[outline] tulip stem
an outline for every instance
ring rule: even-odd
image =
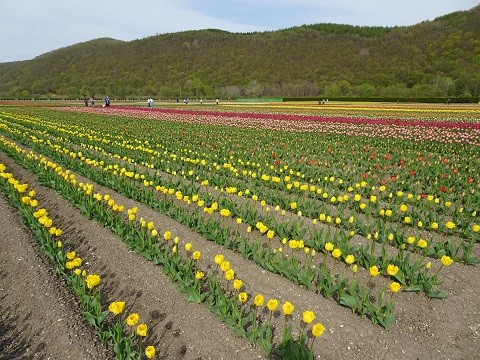
[[[433,277],[433,278],[437,278],[436,277],[440,271],[443,267],[443,263],[440,267],[435,273]]]

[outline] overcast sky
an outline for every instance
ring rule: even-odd
[[[305,24],[330,23],[370,26],[400,26],[411,25],[459,10],[468,10],[479,4],[480,0],[279,0],[123,0],[83,1],[59,0],[0,0],[0,62],[5,62],[31,59],[46,52],[89,40],[106,37],[127,41],[144,38],[149,36],[182,31],[212,28],[235,32],[249,32],[282,29]]]

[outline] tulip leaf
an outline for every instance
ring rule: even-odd
[[[415,292],[422,291],[422,287],[419,285],[415,285],[413,284],[405,288],[405,291],[410,292]]]
[[[427,293],[427,296],[430,298],[438,298],[443,299],[447,297],[447,293],[446,293],[442,291],[431,291]]]
[[[340,304],[348,307],[352,309],[355,309],[357,305],[358,299],[355,297],[351,295],[347,294],[343,294],[340,298]]]

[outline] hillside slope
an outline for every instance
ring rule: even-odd
[[[84,42],[44,54],[32,60],[0,64],[0,97],[35,97],[43,95],[77,97],[86,94],[110,94],[117,97],[135,96],[184,97],[218,96],[227,97],[268,95],[274,96],[480,96],[480,5],[468,11],[457,12],[412,26],[388,28],[325,24],[307,25],[272,32],[234,33],[212,29],[165,34],[127,42],[105,38]]]

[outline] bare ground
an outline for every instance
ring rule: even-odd
[[[327,330],[322,338],[315,342],[314,351],[320,359],[477,359],[480,355],[480,291],[477,285],[480,278],[480,268],[456,263],[442,272],[445,281],[441,288],[450,295],[446,300],[428,300],[425,296],[404,292],[395,294],[397,321],[388,332],[329,300],[293,284],[282,277],[268,272],[240,256],[211,242],[155,211],[100,186],[95,185],[96,191],[111,194],[117,202],[127,207],[138,206],[139,215],[155,223],[159,231],[169,230],[186,242],[191,242],[208,260],[218,253],[223,253],[252,294],[261,293],[267,297],[276,297],[280,303],[290,300],[299,311],[309,309],[314,311]],[[88,262],[88,268],[103,275],[102,290],[110,300],[126,300],[129,310],[137,312],[151,328],[148,342],[157,347],[157,357],[167,359],[249,359],[262,358],[265,353],[237,336],[202,305],[187,302],[186,298],[164,274],[160,267],[153,265],[132,251],[111,231],[84,217],[65,200],[52,190],[39,185],[34,175],[18,166],[4,154],[0,152],[0,161],[21,180],[28,183],[37,190],[40,203],[48,209],[56,225],[64,230],[64,242]],[[47,262],[38,255],[39,249],[13,209],[0,197],[0,221],[2,228],[0,271],[2,326],[0,337],[1,351],[0,359],[31,357],[42,359],[91,359],[114,358],[95,338],[90,328],[81,318],[75,301]],[[275,320],[280,333],[283,326],[283,319],[279,317]],[[298,314],[293,325],[297,332],[300,327]],[[78,176],[79,181],[86,180]]]

